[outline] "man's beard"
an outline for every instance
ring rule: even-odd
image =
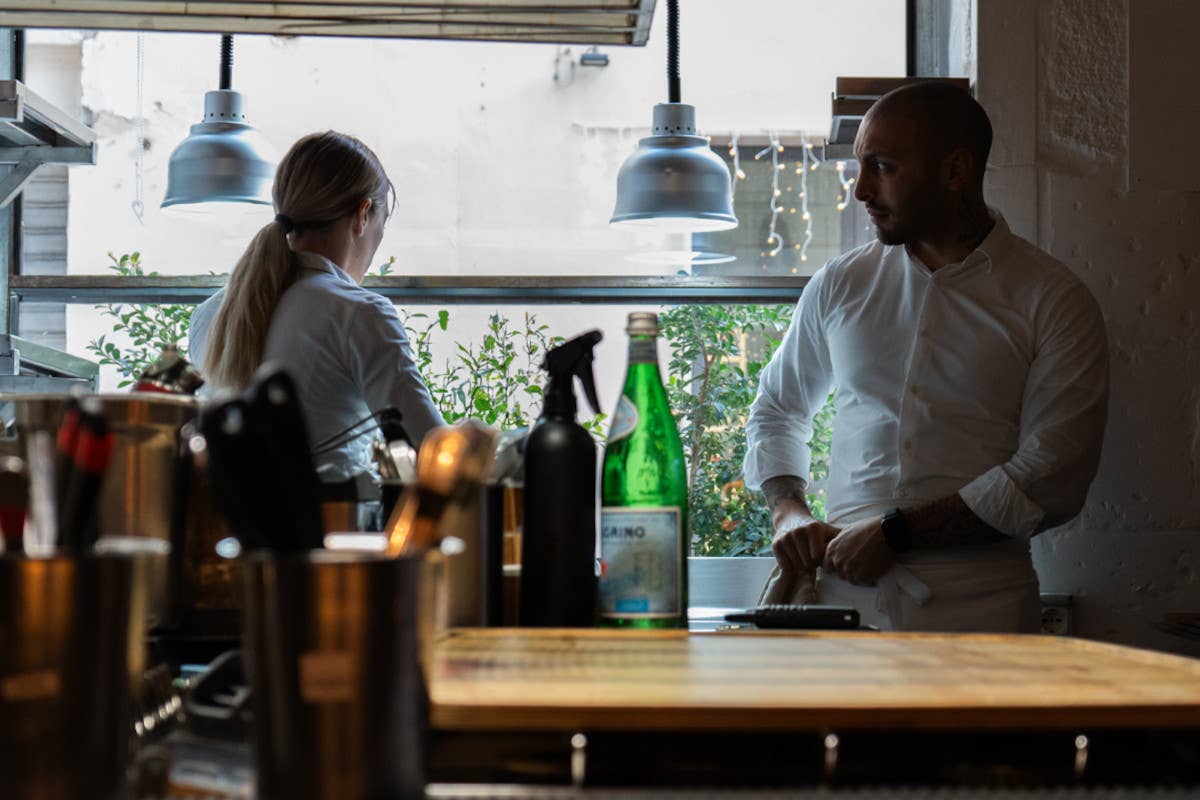
[[[907,244],[909,239],[908,232],[902,229],[885,230],[876,224],[876,234],[878,239],[882,244],[891,246]]]
[[[922,230],[927,230],[931,228],[930,222],[938,218],[938,203],[928,200],[935,197],[939,190],[935,182],[919,189],[908,196],[903,204],[906,210],[903,218],[893,209],[880,209],[887,215],[884,222],[891,222],[892,226],[886,230],[879,224],[875,224],[877,239],[884,245],[905,245],[911,243]],[[922,203],[918,202],[917,198],[928,198]]]

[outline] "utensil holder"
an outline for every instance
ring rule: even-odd
[[[423,798],[428,702],[424,668],[436,636],[434,563],[421,558],[388,559],[369,553],[315,551],[301,555],[250,554],[244,562],[246,612],[243,638],[247,669],[252,688],[259,797],[263,800]]]
[[[123,797],[130,735],[131,690],[140,686],[144,668],[145,585],[135,580],[132,558],[109,555],[35,558],[0,556],[0,721],[0,774],[3,778],[3,795],[30,800],[89,797],[104,800]]]

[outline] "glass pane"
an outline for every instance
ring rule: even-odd
[[[791,305],[709,305],[662,306],[654,309],[613,306],[539,306],[527,309],[474,306],[416,306],[400,308],[426,381],[440,408],[451,421],[467,414],[503,428],[527,426],[540,411],[540,397],[529,388],[544,385],[539,363],[546,347],[595,327],[605,335],[596,350],[595,375],[602,416],[593,417],[580,396],[580,417],[602,441],[622,384],[626,365],[625,319],[630,310],[656,310],[664,330],[659,349],[660,367],[682,435],[689,466],[692,544],[696,556],[756,555],[769,552],[770,521],[761,497],[748,494],[741,482],[741,465],[745,450],[745,417],[757,388],[759,372],[771,356],[791,315]],[[191,306],[88,306],[68,305],[69,353],[105,362],[101,372],[102,391],[117,390],[151,358],[165,339],[183,342]],[[827,409],[818,419],[814,442],[811,505],[818,514],[822,511],[832,413]],[[131,327],[152,333],[129,337]]]
[[[648,130],[653,104],[665,100],[665,13],[660,9],[646,48],[603,48],[608,66],[583,66],[579,46],[248,36],[236,37],[233,87],[244,94],[248,118],[280,153],[305,132],[333,128],[355,134],[376,149],[399,190],[398,206],[378,255],[381,262],[395,256],[397,273],[441,275],[516,274],[670,274],[680,265],[629,261],[634,253],[686,248],[684,239],[610,229],[618,168]],[[141,81],[138,75],[139,36],[132,33],[31,31],[27,43],[29,84],[82,116],[98,132],[98,164],[70,168],[70,222],[55,222],[68,233],[67,267],[71,274],[105,274],[112,268],[106,254],[140,251],[148,268],[170,275],[229,272],[253,232],[272,216],[268,211],[200,220],[167,216],[160,209],[171,151],[201,119],[204,92],[216,88],[220,39],[215,35],[144,34]],[[695,105],[700,131],[720,139],[775,130],[786,139],[812,141],[828,135],[831,93],[836,75],[901,75],[905,67],[904,0],[765,0],[747,5],[718,0],[689,0],[681,10],[682,100]],[[736,247],[738,261],[721,271],[760,275],[761,201],[749,178],[735,194],[748,238]],[[807,265],[838,249],[835,222],[819,211]],[[799,269],[799,265],[782,258],[765,271]],[[797,241],[794,220],[786,220],[788,248]],[[832,174],[819,171],[818,184],[831,186]]]
[[[858,170],[856,161],[820,161],[814,147],[736,146],[714,148],[730,165],[731,172],[737,176],[733,184],[735,205],[740,225],[734,230],[692,236],[694,249],[716,259],[720,253],[736,260],[694,266],[695,275],[810,276],[828,259],[874,239],[864,210],[853,198],[853,186]]]

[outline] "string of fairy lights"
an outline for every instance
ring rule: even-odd
[[[814,148],[814,143],[805,141],[799,148],[801,157],[794,164],[794,174],[798,179],[798,192],[795,185],[782,185],[782,177],[788,165],[784,162],[785,147],[776,131],[767,131],[768,144],[755,153],[753,160],[762,162],[769,157],[771,166],[770,194],[768,207],[770,212],[765,248],[760,254],[763,258],[779,258],[787,244],[780,229],[780,216],[785,213],[798,214],[803,225],[802,232],[792,244],[792,251],[798,251],[799,262],[807,262],[809,247],[814,239],[813,216],[809,203],[809,175],[825,163]],[[740,133],[733,132],[727,149],[731,160],[731,201],[736,197],[738,182],[747,180],[747,174],[741,165]],[[834,164],[840,191],[835,200],[834,209],[839,213],[845,211],[852,195],[855,178],[846,174],[846,161],[837,160]],[[795,205],[785,202],[793,197]],[[793,273],[800,271],[798,265],[792,269]]]
[[[771,180],[772,192],[769,205],[771,211],[768,236],[766,242],[768,248],[767,257],[776,257],[783,248],[783,239],[777,229],[778,218],[783,209],[780,203],[782,192],[779,181],[779,174],[783,167],[778,158],[784,149],[780,143],[776,133],[772,130],[769,134],[770,144],[755,154],[754,159],[759,160],[769,152],[772,160]]]

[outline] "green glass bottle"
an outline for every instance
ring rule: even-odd
[[[607,440],[602,472],[600,625],[642,628],[686,627],[687,619],[687,477],[680,436],[669,406],[658,367],[657,352],[658,321],[655,313],[637,312],[630,314],[627,331],[630,336],[628,371]]]

